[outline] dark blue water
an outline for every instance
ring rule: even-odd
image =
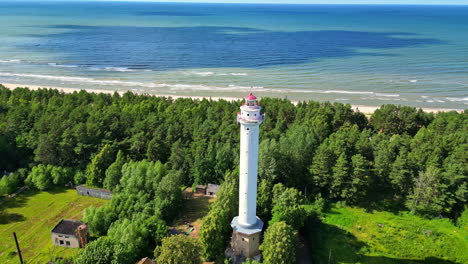
[[[4,37],[0,41],[0,82],[100,89],[131,90],[157,94],[236,96],[244,94],[251,87],[262,95],[304,99],[326,100],[365,105],[392,103],[435,108],[465,108],[468,103],[468,33],[468,7],[442,6],[344,6],[322,5],[248,5],[86,2],[78,3],[34,3],[0,2],[0,20]]]

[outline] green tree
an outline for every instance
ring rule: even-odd
[[[352,156],[351,160],[352,170],[351,176],[350,185],[347,192],[348,199],[352,204],[364,198],[369,191],[370,185],[371,187],[372,178],[370,174],[370,162],[364,158],[360,153],[356,155]]]
[[[268,228],[265,232],[264,240],[260,247],[263,255],[263,263],[268,264],[291,264],[296,263],[296,250],[298,241],[297,236],[297,231],[293,228],[284,222],[276,222],[268,227]]]
[[[419,109],[412,107],[396,105],[384,105],[375,111],[371,117],[370,122],[372,126],[376,131],[380,131],[390,135],[407,133],[411,135],[415,135],[420,127],[427,126],[433,119],[433,115],[429,113],[426,113]]]
[[[274,188],[273,193],[274,193],[272,214],[272,218],[269,223],[271,225],[277,222],[285,222],[290,225],[297,229],[301,228],[303,226],[306,215],[303,204],[303,196],[297,189],[293,188],[285,188],[287,189],[280,188],[282,184],[277,184]]]
[[[397,192],[396,192],[399,196],[406,197],[412,185],[412,173],[410,163],[407,157],[407,152],[404,150],[400,152],[400,153],[393,164],[389,176],[390,180],[393,187]]]
[[[53,135],[47,134],[42,134],[38,139],[38,143],[36,148],[34,152],[35,154],[35,161],[40,162],[47,164],[58,165],[60,160],[59,146],[57,141]]]
[[[421,214],[434,215],[440,214],[444,211],[445,205],[445,200],[446,196],[444,193],[445,189],[445,185],[441,182],[441,174],[439,170],[435,168],[429,168],[424,172],[420,172],[418,177],[414,180],[414,186],[407,200],[406,205],[411,211],[416,212]]]
[[[75,185],[77,185],[84,184],[86,181],[86,175],[83,171],[79,170],[75,171],[75,173],[73,177],[73,181]]]
[[[237,215],[238,203],[238,183],[237,179],[238,171],[236,170],[233,172],[226,174],[225,180],[217,194],[217,200],[213,203],[209,212],[203,219],[203,223],[200,232],[200,240],[202,247],[202,255],[207,260],[211,260],[222,253],[226,247],[230,236],[232,232],[232,228],[230,226],[230,222],[232,221],[233,217]]]
[[[40,190],[46,190],[52,187],[53,186],[53,182],[52,177],[50,173],[52,166],[50,165],[45,166],[47,165],[39,164],[41,165],[36,166],[31,169],[31,171],[26,180],[26,182]]]
[[[125,163],[126,163],[126,159],[122,151],[120,150],[119,149],[115,162],[110,165],[107,169],[105,175],[106,175],[104,181],[103,185],[105,189],[113,190],[119,183],[122,176],[122,168]]]
[[[54,167],[51,168],[50,172],[51,178],[52,176],[52,181],[54,185],[62,186],[70,182],[72,182],[74,173],[72,169],[68,168],[54,166]]]
[[[89,226],[89,230],[91,234],[98,236],[102,236],[107,234],[107,231],[114,219],[113,215],[108,206],[97,208],[92,206],[85,209],[84,216],[84,220]]]
[[[255,260],[249,259],[247,259],[247,260],[242,263],[245,264],[261,264],[261,262]],[[228,262],[228,264],[230,263],[232,262]]]
[[[349,172],[350,166],[345,153],[341,153],[341,154],[332,169],[333,173],[331,185],[329,191],[329,197],[334,198],[346,200],[350,198],[348,193],[348,189],[346,185],[348,185],[349,179]]]
[[[11,173],[11,174],[3,176],[0,180],[0,195],[6,195],[10,194],[14,192],[20,187],[21,181],[20,175],[17,173]]]
[[[328,186],[332,178],[332,165],[333,157],[331,152],[324,146],[326,145],[321,145],[318,149],[313,159],[312,164],[310,168],[310,172],[313,176],[314,181],[319,188],[324,189]]]
[[[154,254],[156,256],[156,260],[158,264],[201,264],[202,262],[200,252],[201,252],[201,248],[197,240],[193,237],[187,236],[181,234],[164,238],[162,241],[162,245],[156,248]]]
[[[269,181],[266,179],[261,179],[259,183],[258,189],[257,194],[258,192],[257,203],[257,212],[258,216],[262,219],[270,219],[271,217],[272,203],[273,195],[271,191],[273,187],[273,183]]]
[[[134,259],[132,252],[128,252],[124,250],[122,245],[109,237],[101,237],[96,240],[89,243],[86,248],[81,251],[79,255],[75,260],[74,264],[129,264],[134,263],[133,259]]]
[[[105,173],[109,166],[113,163],[114,159],[114,151],[110,145],[106,144],[97,155],[93,158],[91,162],[86,169],[87,185],[91,186],[102,187],[105,177]]]
[[[457,220],[457,225],[461,228],[465,230],[468,230],[468,206],[466,206],[464,211],[462,213]]]
[[[167,161],[168,153],[166,152],[168,152],[162,139],[160,134],[159,133],[155,133],[155,135],[152,140],[148,143],[147,152],[146,154],[148,159],[152,161],[158,161],[158,160],[164,163]]]
[[[166,176],[162,179],[157,188],[156,193],[155,199],[157,210],[163,219],[167,222],[171,222],[179,213],[182,206],[182,191],[180,187],[181,185],[181,177],[182,177],[180,172],[171,172]]]
[[[149,216],[140,212],[130,220],[128,219],[119,220],[113,223],[108,232],[109,237],[125,246],[126,251],[130,252],[136,256],[146,256],[150,255],[154,248],[161,243],[161,239],[163,239],[167,233],[167,227],[163,221],[154,216]]]

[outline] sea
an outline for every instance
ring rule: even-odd
[[[383,104],[395,104],[438,109],[466,109],[468,104],[468,6],[374,5],[289,5],[121,2],[29,2],[2,0],[0,4],[0,83],[11,83],[41,86],[123,91],[160,95],[241,97],[251,91],[260,97],[269,96],[294,100],[311,100],[347,103],[355,105],[379,106]]]

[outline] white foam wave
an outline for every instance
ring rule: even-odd
[[[399,101],[402,99],[396,98],[362,98],[360,99],[367,100],[372,100],[387,101]]]
[[[320,92],[326,94],[332,93],[341,94],[367,94],[372,95],[375,93],[373,92],[357,91],[352,91],[336,90],[330,90],[326,91]]]
[[[224,75],[239,76],[246,76],[249,74],[245,73],[228,73],[224,74],[218,74],[222,76]]]
[[[400,95],[398,94],[376,93],[368,91],[353,91],[335,90],[327,90],[329,91],[324,91],[320,93],[331,94],[355,94],[366,95],[370,95],[384,97],[399,97]]]
[[[0,63],[19,63],[22,61],[18,59],[12,59],[10,60],[0,60]]]
[[[135,71],[135,70],[124,67],[90,67],[86,69],[89,69],[95,71],[102,71],[121,72],[131,72]],[[85,68],[85,66],[76,65],[62,64],[52,63],[48,63],[46,64],[53,67],[68,68],[77,68],[81,67]],[[152,71],[150,70],[144,70],[147,71]]]
[[[22,77],[39,79],[50,80],[55,80],[65,82],[71,82],[88,83],[100,85],[114,85],[131,86],[146,87],[150,88],[155,87],[167,87],[164,85],[152,83],[136,82],[129,81],[107,80],[101,80],[90,78],[83,77],[65,76],[48,75],[28,74],[22,74],[12,73],[0,72],[0,76],[13,77]]]
[[[193,72],[190,74],[201,76],[211,76],[215,74],[212,72]]]
[[[77,65],[70,65],[62,64],[52,63],[48,63],[49,66],[56,67],[71,68],[76,68],[80,66]]]
[[[376,96],[389,97],[398,97],[401,95],[397,94],[387,94],[379,93],[375,93]]]
[[[408,82],[413,83],[417,83],[419,81],[417,80],[411,80]]]
[[[468,97],[455,98],[453,97],[447,97],[444,99],[446,99],[452,102],[468,102]]]
[[[252,90],[258,92],[282,93],[287,94],[313,93],[328,94],[353,94],[364,95],[363,99],[368,100],[397,101],[405,99],[396,94],[378,93],[363,91],[325,90],[312,90],[268,88],[261,86],[244,86],[235,84],[223,85],[184,84],[157,83],[151,82],[126,81],[120,80],[98,79],[87,77],[52,75],[28,74],[0,72],[0,76],[6,77],[27,78],[55,81],[59,81],[63,83],[78,84],[90,84],[102,86],[106,86],[136,88],[140,91],[145,92],[160,92],[163,90],[167,92],[188,91],[242,92],[247,92]],[[439,98],[431,98],[428,96],[422,96],[423,100],[429,103],[437,102],[442,103],[447,101],[468,103],[468,97],[463,97],[457,98],[453,97]],[[339,96],[335,101],[345,101],[350,99]],[[153,90],[147,88],[153,88]]]
[[[217,73],[208,71],[206,72],[194,71],[190,71],[188,72],[184,72],[185,75],[189,75],[206,76],[246,76],[249,74],[245,73]]]
[[[59,81],[64,82],[77,83],[81,84],[83,83],[107,86],[119,86],[132,87],[155,88],[168,88],[169,90],[180,91],[221,91],[219,90],[228,91],[248,91],[252,89],[256,91],[270,91],[273,89],[266,89],[260,86],[239,86],[235,85],[221,86],[193,85],[194,84],[172,84],[162,83],[140,82],[129,81],[109,80],[101,80],[90,78],[85,77],[63,76],[48,75],[30,74],[22,74],[14,73],[0,72],[0,76],[11,77],[18,77],[33,78],[38,79]]]
[[[135,71],[135,70],[124,67],[92,67],[89,69],[97,71],[106,71],[123,72],[130,72]]]

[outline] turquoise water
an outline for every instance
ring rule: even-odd
[[[152,94],[178,95],[241,96],[251,90],[262,96],[273,96],[298,100],[308,99],[375,106],[387,103],[436,108],[465,109],[468,102],[468,6],[371,6],[295,5],[127,3],[123,2],[50,3],[2,2],[0,4],[0,83],[14,83],[49,86],[115,90],[130,90]]]

